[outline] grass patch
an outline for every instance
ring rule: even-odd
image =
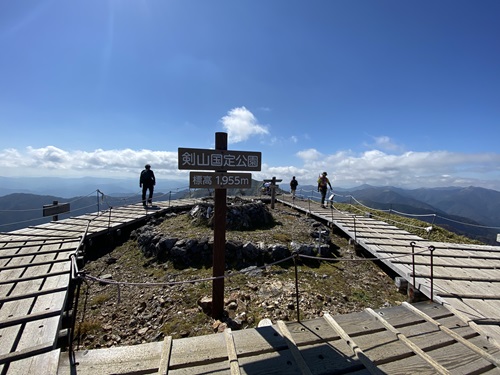
[[[86,320],[78,323],[77,330],[81,336],[84,336],[94,334],[100,332],[102,328],[102,324],[100,321],[91,319],[93,320]]]
[[[103,294],[98,294],[92,298],[91,302],[91,306],[96,306],[104,304],[106,302],[111,299],[111,295],[107,293],[101,293]]]

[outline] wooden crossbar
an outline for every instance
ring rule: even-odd
[[[48,261],[30,263],[26,263],[22,264],[9,266],[9,265],[0,267],[0,271],[7,270],[17,269],[21,268],[34,267],[42,265],[50,265],[56,263],[64,262],[68,262],[69,264],[69,258],[67,259],[59,259]]]
[[[162,345],[161,356],[158,372],[158,375],[167,375],[169,366],[172,346],[172,342],[173,342],[172,336],[169,336],[165,337]]]
[[[0,280],[0,285],[13,284],[40,279],[53,277],[56,276],[60,276],[71,273],[70,272],[69,268],[68,270],[55,272],[45,273],[40,274],[32,276],[4,280]]]
[[[33,321],[49,318],[56,316],[60,316],[63,312],[59,309],[53,309],[47,311],[36,313],[32,313],[26,316],[9,318],[0,321],[0,329],[21,324],[27,323]]]
[[[231,328],[226,328],[224,331],[224,335],[228,354],[228,358],[230,370],[231,375],[240,375],[240,369],[236,349],[232,332]]]
[[[1,252],[0,255],[0,259],[7,259],[23,257],[36,256],[50,254],[65,252],[69,252],[77,250],[76,246],[70,248],[65,248],[55,249],[43,251],[32,252],[26,253],[22,253],[7,255],[1,255]],[[38,246],[44,246],[45,244],[41,245],[35,245]]]
[[[424,360],[434,368],[438,373],[442,374],[451,375],[451,372],[450,372],[422,350],[422,349],[415,344],[393,326],[389,322],[383,318],[373,310],[370,308],[364,309],[373,316],[388,330],[394,334],[394,335],[417,355]]]
[[[68,287],[69,286],[63,286],[63,287],[47,289],[38,291],[14,296],[10,296],[2,298],[0,298],[0,304],[4,303],[18,300],[31,298],[49,294],[67,291]]]
[[[290,332],[283,321],[279,320],[277,322],[278,331],[285,340],[297,364],[300,369],[302,374],[308,375],[312,375],[310,370],[300,352]]]
[[[416,308],[407,302],[403,302],[402,305],[409,310],[422,317],[428,322],[432,323],[442,331],[450,336],[455,340],[466,346],[480,356],[500,368],[500,358],[496,358],[487,352],[473,344],[466,339],[461,336],[447,327],[443,325],[426,314]]]
[[[339,335],[349,346],[353,352],[355,356],[365,367],[371,374],[379,375],[383,375],[383,372],[367,357],[359,346],[355,342],[347,333],[333,318],[329,313],[325,313],[323,317],[328,323]]]

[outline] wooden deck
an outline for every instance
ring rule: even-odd
[[[327,314],[322,318],[292,323],[279,321],[274,325],[238,331],[225,330],[224,333],[173,340],[169,336],[162,342],[123,347],[76,352],[75,360],[76,364],[73,368],[67,355],[62,355],[58,374],[72,374],[71,370],[80,375],[133,374],[232,374],[358,374],[500,374],[500,349],[490,343],[442,305],[426,302],[413,305],[405,303],[401,306],[376,311],[369,309],[361,312],[333,317]]]
[[[90,215],[84,215],[11,232],[0,234],[0,374],[36,374],[41,364],[49,368],[43,373],[56,374],[59,358],[58,341],[60,337],[68,335],[68,319],[64,319],[68,296],[71,290],[71,257],[75,256],[85,241],[120,229],[145,220],[151,215],[157,215],[174,208],[191,207],[195,200],[178,200],[170,202],[160,202],[153,208],[146,210],[140,204],[116,208]]]
[[[417,309],[408,304],[378,311],[368,310],[358,313],[294,323],[277,322],[274,326],[175,340],[168,338],[163,342],[125,347],[75,352],[76,366],[71,367],[68,352],[61,352],[58,345],[60,338],[68,334],[69,324],[65,314],[72,290],[71,268],[84,242],[145,222],[148,216],[161,215],[174,208],[190,208],[196,200],[179,200],[170,202],[158,202],[154,209],[145,211],[140,204],[114,208],[91,215],[84,215],[0,235],[0,374],[137,374],[160,373],[178,374],[219,373],[243,374],[298,373],[326,374],[341,373],[402,373],[402,368],[407,373],[477,373],[500,374],[499,358],[500,326],[500,247],[434,243],[377,220],[315,207],[312,211],[306,202],[293,202],[294,206],[336,226],[397,273],[412,283],[411,241],[416,251],[415,288],[428,296],[433,289],[435,303],[426,302],[415,305]],[[430,256],[424,252],[434,245],[434,274],[432,288],[430,281]]]
[[[322,209],[319,204],[297,200],[293,201],[285,198],[282,202],[330,223],[340,229],[355,241],[357,245],[365,249],[391,269],[410,283],[415,289],[431,299],[443,304],[456,314],[461,317],[477,330],[483,333],[491,342],[500,347],[500,246],[441,243],[427,240],[382,221],[369,217],[340,212],[332,208]],[[415,254],[415,271],[413,274],[412,249]],[[430,248],[434,249],[431,256]]]

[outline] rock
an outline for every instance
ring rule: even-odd
[[[235,302],[230,302],[227,306],[228,309],[231,310],[236,310],[238,308],[238,304]]]
[[[106,257],[105,263],[109,265],[113,264],[117,262],[117,259],[113,257],[108,257],[107,259]]]
[[[272,326],[272,322],[269,318],[265,318],[261,320],[260,320],[258,324],[258,327],[261,327]]]
[[[200,306],[204,313],[208,314],[211,312],[212,308],[212,298],[207,296],[204,296],[198,300],[198,306]]]
[[[224,332],[227,327],[227,324],[226,323],[222,323],[218,326],[217,331],[219,333],[220,333]]]
[[[243,327],[243,323],[242,322],[239,318],[234,318],[236,319],[228,319],[226,323],[228,327],[232,329],[233,330],[239,330]]]
[[[142,336],[146,334],[149,328],[147,327],[146,327],[139,329],[137,332],[140,336]]]
[[[284,259],[289,256],[290,256],[290,252],[288,248],[286,246],[279,244],[275,244],[270,247],[269,251],[273,260],[276,261]]]
[[[262,275],[263,271],[262,269],[257,267],[258,266],[251,266],[241,270],[240,272],[243,273],[247,274],[249,276],[253,277],[257,277]],[[251,286],[251,289],[257,290],[258,288],[259,287],[255,286],[252,288]]]

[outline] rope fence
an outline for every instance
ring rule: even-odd
[[[248,274],[258,269],[263,270],[273,266],[293,260],[295,272],[295,285],[297,317],[297,321],[300,322],[300,292],[299,288],[300,274],[298,267],[300,258],[319,261],[336,262],[367,262],[396,259],[404,257],[412,256],[413,270],[412,274],[414,286],[416,281],[415,273],[414,269],[415,265],[415,256],[420,254],[430,253],[431,257],[431,276],[430,280],[431,288],[431,301],[433,294],[433,255],[434,247],[422,248],[421,251],[415,252],[416,244],[413,242],[409,244],[412,249],[412,253],[390,257],[376,258],[329,258],[305,255],[294,251],[290,256],[280,260],[257,267],[252,267],[252,270],[234,271],[226,275],[215,277],[208,277],[178,281],[158,282],[136,282],[120,281],[100,278],[90,275],[84,270],[80,271],[76,261],[72,260],[72,277],[79,280],[79,285],[83,282],[97,282],[103,285],[113,285],[117,287],[118,303],[121,301],[120,296],[122,287],[138,287],[142,288],[159,287],[169,287],[180,286],[184,284],[191,284],[202,283],[222,279],[230,279],[239,275],[249,276]]]

